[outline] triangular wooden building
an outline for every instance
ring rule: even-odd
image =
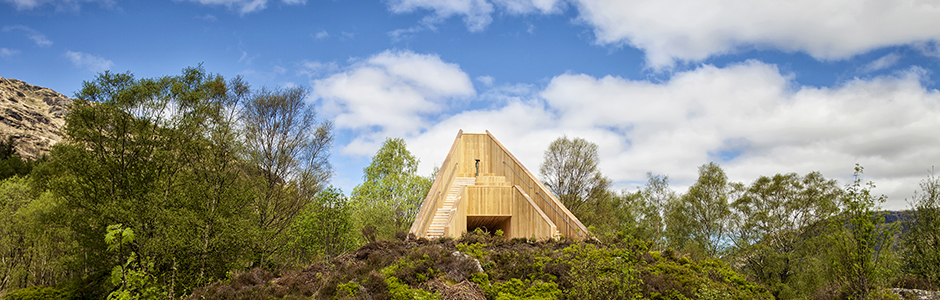
[[[583,224],[497,140],[489,133],[464,133],[460,130],[410,230],[415,236],[424,238],[457,237],[468,231],[483,228],[492,233],[500,229],[507,238],[535,238],[541,240],[563,236],[578,239],[585,239],[589,235]]]

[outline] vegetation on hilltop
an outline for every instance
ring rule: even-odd
[[[538,242],[521,239],[507,240],[496,233],[470,232],[459,239],[424,240],[384,240],[367,244],[355,252],[315,264],[303,270],[277,274],[260,270],[237,273],[233,278],[196,290],[188,299],[261,299],[270,298],[303,299],[437,299],[453,294],[453,289],[463,287],[461,299],[585,299],[768,299],[773,298],[766,289],[733,271],[727,264],[715,259],[696,261],[670,250],[663,252],[649,250],[650,243],[628,237],[607,244],[590,241],[554,240]]]
[[[332,169],[328,162],[332,139],[332,122],[318,119],[302,88],[253,90],[239,78],[228,80],[199,68],[187,68],[181,75],[141,79],[129,74],[104,73],[84,85],[68,113],[64,139],[44,159],[22,161],[10,141],[0,141],[0,243],[0,299],[212,299],[313,298],[432,299],[464,295],[473,299],[639,299],[889,299],[888,286],[936,290],[939,285],[940,181],[934,174],[927,177],[899,222],[887,222],[879,206],[885,198],[872,193],[873,183],[865,183],[861,166],[856,166],[856,180],[844,186],[817,173],[765,175],[748,184],[729,181],[719,164],[708,163],[699,167],[699,178],[685,194],[670,189],[668,176],[649,173],[647,183],[635,191],[614,191],[601,171],[596,145],[584,139],[561,137],[546,152],[541,178],[595,235],[586,242],[507,240],[499,233],[473,232],[457,240],[409,240],[405,234],[433,178],[416,173],[418,162],[402,139],[387,139],[364,171],[363,182],[348,195],[329,185]]]

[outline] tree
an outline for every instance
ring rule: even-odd
[[[544,154],[544,159],[540,167],[540,174],[542,181],[551,192],[556,195],[567,208],[577,215],[585,209],[589,209],[590,205],[585,204],[595,202],[606,192],[611,181],[602,175],[598,167],[599,158],[597,152],[597,145],[581,138],[569,139],[565,137],[561,137],[552,142]]]
[[[876,208],[887,199],[885,195],[873,196],[871,191],[875,186],[872,182],[862,183],[863,166],[856,164],[853,183],[846,186],[845,191],[840,200],[841,211],[837,222],[831,222],[832,237],[830,273],[835,282],[851,297],[857,299],[869,299],[870,294],[887,284],[888,276],[892,270],[892,260],[894,245],[894,239],[897,234],[897,227],[884,223],[884,215]]]
[[[52,286],[61,283],[73,275],[66,266],[75,259],[74,252],[74,242],[68,229],[50,222],[54,218],[55,200],[50,193],[36,193],[30,188],[29,177],[13,177],[0,180],[0,291],[39,285]]]
[[[357,214],[357,228],[362,229],[368,226],[374,226],[380,238],[389,238],[398,232],[407,232],[431,186],[433,178],[416,175],[419,160],[407,150],[405,140],[398,138],[388,138],[373,157],[371,164],[364,169],[363,183],[355,187],[351,195]]]
[[[592,210],[583,210],[579,218],[589,226],[594,226],[591,232],[606,240],[611,240],[613,234],[618,238],[628,235],[638,239],[652,241],[654,249],[658,249],[665,246],[665,227],[663,214],[666,204],[676,198],[675,194],[668,186],[668,177],[647,173],[648,180],[646,184],[637,191],[632,193],[624,191],[619,193],[606,192],[591,204]]]
[[[93,81],[84,83],[68,115],[64,141],[53,147],[50,162],[42,165],[38,185],[51,191],[60,199],[61,222],[76,234],[82,260],[78,268],[83,274],[103,274],[122,258],[105,250],[107,246],[101,238],[109,224],[122,224],[136,231],[136,242],[128,246],[141,257],[152,257],[155,264],[153,273],[169,294],[178,295],[198,284],[224,277],[227,270],[242,258],[236,235],[245,232],[241,226],[251,213],[245,203],[247,182],[238,159],[239,144],[234,142],[231,115],[247,87],[239,79],[227,82],[220,76],[207,74],[202,68],[186,68],[181,75],[150,79],[137,79],[131,74],[102,73]],[[99,282],[99,293],[110,288]]]
[[[350,249],[352,245],[352,234],[351,211],[348,199],[339,188],[329,187],[316,195],[313,202],[308,204],[296,219],[292,226],[292,235],[291,248],[298,253],[292,256],[306,263],[310,263],[309,259],[320,255],[327,257],[335,257]]]
[[[915,194],[911,203],[911,215],[912,219],[911,226],[904,237],[906,268],[910,273],[927,280],[936,286],[940,286],[940,252],[936,251],[940,248],[940,177],[933,173],[920,182],[921,192]]]
[[[734,215],[734,235],[733,240],[736,246],[734,257],[743,262],[742,271],[767,286],[777,298],[795,298],[799,294],[811,293],[815,288],[798,287],[801,280],[811,276],[815,269],[813,265],[819,263],[813,257],[824,250],[821,241],[825,232],[827,221],[838,212],[837,204],[842,191],[835,180],[826,180],[819,172],[812,172],[802,177],[795,173],[777,174],[772,177],[763,176],[754,181],[741,197],[732,204]]]
[[[658,175],[648,172],[646,185],[638,192],[641,202],[635,207],[640,214],[640,221],[648,233],[648,239],[654,242],[654,248],[658,248],[665,245],[665,211],[668,203],[677,198],[674,191],[669,188],[668,176],[662,175]]]
[[[154,268],[154,264],[149,257],[139,257],[134,251],[123,250],[134,243],[135,235],[132,228],[125,228],[120,224],[108,225],[105,241],[108,245],[108,250],[113,252],[126,253],[127,260],[113,267],[111,272],[110,281],[117,289],[111,292],[106,299],[111,300],[152,299],[163,299],[168,298],[168,294],[162,290],[157,280],[150,272]]]
[[[5,179],[14,176],[24,176],[30,173],[34,165],[34,161],[28,160],[23,160],[16,152],[13,136],[9,136],[5,141],[0,138],[0,179]]]
[[[298,87],[284,90],[274,90],[262,89],[245,104],[242,120],[244,124],[248,157],[251,164],[257,168],[257,177],[258,192],[252,203],[257,214],[255,221],[259,234],[255,249],[255,262],[262,267],[267,261],[284,250],[286,234],[294,219],[324,186],[332,175],[328,159],[333,137],[332,132],[332,123],[328,121],[318,122],[313,107],[305,102],[307,91]]]
[[[666,214],[667,219],[667,229],[671,231],[670,235],[673,245],[691,252],[694,256],[715,258],[723,254],[729,244],[731,215],[730,204],[743,187],[740,183],[731,183],[718,164],[712,162],[699,167],[699,178],[680,199],[669,204],[669,210]]]

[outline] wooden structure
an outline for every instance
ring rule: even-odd
[[[457,237],[468,231],[483,228],[491,232],[502,230],[507,238],[535,238],[541,240],[563,236],[582,240],[588,236],[587,230],[581,222],[498,141],[489,133],[464,133],[460,130],[410,230],[415,236],[428,238]]]

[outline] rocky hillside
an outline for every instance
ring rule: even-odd
[[[12,137],[17,153],[25,159],[35,159],[48,152],[54,144],[60,141],[62,137],[62,132],[65,122],[65,115],[72,100],[56,91],[46,88],[29,84],[19,80],[0,77],[0,137],[4,140]]]

